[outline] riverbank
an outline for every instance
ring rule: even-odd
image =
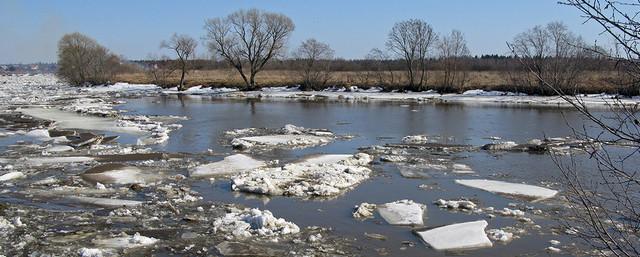
[[[515,77],[520,80],[526,78],[530,74],[521,72],[493,71],[465,71],[456,75],[456,79],[465,81],[463,86],[443,86],[441,82],[445,72],[437,70],[427,71],[424,91],[432,90],[442,93],[461,93],[468,90],[478,89],[488,91],[507,91],[543,95],[554,94],[548,90],[542,89],[536,85],[530,86],[523,85],[517,86],[514,82]],[[342,87],[347,88],[355,86],[365,89],[377,87],[389,92],[394,91],[405,91],[410,89],[406,84],[406,72],[401,70],[395,70],[392,75],[389,71],[333,71],[325,86],[315,88],[320,90],[333,87]],[[202,86],[216,88],[224,87],[244,89],[245,85],[237,71],[233,69],[220,69],[216,70],[194,70],[189,72],[186,83],[187,87]],[[615,94],[623,91],[612,83],[616,77],[609,71],[588,71],[579,77],[577,91],[586,94],[593,94],[600,93]],[[256,80],[259,87],[270,87],[293,86],[300,84],[300,72],[292,70],[266,70],[257,74]],[[152,84],[156,83],[149,75],[142,72],[117,74],[116,81],[134,84]],[[159,84],[174,85],[179,83],[180,78],[178,73],[174,72]]]

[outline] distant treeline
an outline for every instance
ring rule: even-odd
[[[480,55],[482,56],[466,57],[460,57],[460,70],[473,71],[525,71],[519,59],[512,56],[498,55]],[[329,70],[338,72],[343,71],[371,71],[382,70],[405,71],[405,61],[401,59],[387,60],[359,59],[337,59],[330,60],[322,60],[328,63]],[[607,58],[582,58],[580,61],[584,71],[612,71],[616,70],[616,61]],[[302,68],[305,60],[301,59],[274,59],[265,65],[264,70],[297,70]],[[202,59],[189,60],[191,69],[198,70],[206,70],[229,69],[229,64],[225,61],[221,61]],[[159,64],[175,64],[178,60],[132,60],[131,63],[142,69],[146,69]],[[444,70],[446,64],[444,60],[437,58],[430,58],[426,60],[426,70],[435,71]]]

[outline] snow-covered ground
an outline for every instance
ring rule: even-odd
[[[87,88],[72,88],[65,86],[53,75],[40,74],[31,76],[0,76],[0,105],[3,101],[3,97],[12,96],[13,102],[38,103],[43,99],[54,99],[61,96],[60,92],[74,91],[87,94],[106,93],[136,93],[145,92],[152,95],[168,94],[214,95],[223,97],[244,98],[303,99],[320,99],[354,101],[398,101],[421,102],[443,102],[473,104],[508,104],[554,106],[570,106],[567,102],[558,96],[537,96],[520,93],[497,91],[486,91],[479,89],[468,90],[460,94],[440,94],[432,91],[403,93],[395,92],[382,92],[381,88],[375,87],[366,90],[351,86],[348,91],[343,88],[332,88],[322,91],[300,91],[299,87],[269,87],[256,91],[241,92],[236,88],[210,88],[202,86],[195,86],[181,92],[175,88],[163,89],[153,84],[139,84],[117,83],[112,85]],[[601,93],[576,96],[581,100],[587,105],[600,106],[618,103],[628,105],[640,103],[640,97],[627,98],[622,96]],[[25,86],[36,87],[42,94],[19,97],[15,98],[17,90],[25,93]]]

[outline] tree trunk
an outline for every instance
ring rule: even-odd
[[[184,81],[186,70],[186,68],[183,64],[182,69],[180,83],[178,87],[178,91],[183,91],[185,90],[184,85]]]

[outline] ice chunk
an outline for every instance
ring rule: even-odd
[[[111,163],[97,166],[89,169],[80,175],[84,180],[92,182],[98,182],[104,184],[125,184],[140,183],[144,184],[154,182],[162,179],[161,173],[157,172],[146,172],[137,167],[116,163]]]
[[[68,196],[67,199],[83,203],[95,205],[105,207],[111,207],[113,208],[127,206],[135,206],[143,204],[145,202],[140,201],[128,200],[108,198],[85,197],[83,196]]]
[[[511,141],[506,141],[504,142],[490,143],[482,146],[481,149],[485,150],[496,151],[504,151],[512,149],[518,146],[515,142]]]
[[[556,195],[558,191],[542,187],[524,184],[512,183],[500,181],[481,179],[469,179],[465,180],[456,180],[455,182],[459,184],[491,192],[496,193],[519,196],[528,198],[532,198],[538,200],[550,198]]]
[[[265,166],[266,164],[265,162],[253,158],[244,154],[234,154],[236,155],[227,156],[221,161],[211,163],[195,167],[191,172],[190,176],[196,177],[209,176],[226,175],[233,174]]]
[[[378,206],[378,212],[389,224],[394,225],[423,225],[423,220],[424,212],[427,207],[423,204],[416,203],[410,200],[400,200],[394,202],[383,204]]]
[[[354,218],[359,219],[365,219],[373,217],[374,213],[376,209],[376,204],[372,204],[368,203],[364,202],[366,203],[362,203],[356,207],[352,215]]]
[[[0,181],[6,181],[20,178],[25,177],[24,173],[15,171],[14,172],[10,172],[2,175],[0,175]]]
[[[52,108],[48,109],[40,108],[27,108],[23,109],[19,109],[19,111],[27,115],[42,119],[56,121],[56,127],[63,129],[69,129],[69,128],[90,130],[107,131],[139,135],[143,134],[143,131],[137,127],[118,125],[115,119],[111,118],[93,116],[83,115],[67,111],[64,111]]]
[[[302,163],[309,164],[334,164],[347,159],[353,156],[352,154],[322,154],[324,155],[320,155],[312,156],[302,160]]]
[[[79,256],[84,257],[104,257],[103,252],[101,249],[93,248],[84,248],[84,247],[78,250],[78,252]]]
[[[506,242],[508,242],[512,240],[513,238],[513,233],[504,231],[505,230],[499,229],[489,229],[491,230],[487,230],[487,233],[488,237],[495,241]]]
[[[54,145],[56,146],[52,146],[46,149],[45,151],[51,153],[65,152],[69,151],[73,151],[74,149],[73,147],[65,145]]]
[[[310,135],[292,135],[288,134],[286,135],[271,135],[248,137],[237,138],[232,141],[232,145],[234,148],[243,149],[250,148],[255,146],[272,147],[283,147],[283,146],[300,148],[330,143],[334,139],[330,137],[325,137]]]
[[[92,242],[96,245],[103,247],[112,248],[129,248],[145,246],[154,244],[160,240],[150,237],[143,236],[138,233],[131,235],[123,234],[118,237],[102,239],[94,239]]]
[[[47,140],[51,138],[47,129],[36,129],[30,131],[25,134],[26,136],[34,138],[40,140]]]
[[[29,158],[25,161],[30,165],[37,166],[51,164],[69,163],[82,162],[89,162],[94,160],[94,158],[92,157],[78,156],[70,156],[66,157],[45,157]]]
[[[215,219],[213,223],[215,233],[221,233],[230,234],[230,236],[242,238],[254,236],[274,236],[300,233],[300,228],[295,224],[287,221],[281,218],[276,218],[269,210],[249,209],[238,210],[234,208],[231,212],[220,218]]]
[[[416,232],[422,240],[436,250],[447,250],[470,249],[489,247],[492,247],[492,243],[486,235],[484,230],[488,224],[485,220],[480,220],[478,221],[452,224],[420,232]]]
[[[339,158],[328,158],[318,157],[314,160],[291,163],[281,167],[271,168],[258,168],[236,175],[232,179],[232,189],[238,191],[272,195],[315,196],[331,196],[336,195],[352,187],[368,178],[371,171],[366,165],[373,160],[369,154],[359,153],[334,163],[322,163],[318,160],[323,160],[334,161]]]
[[[452,168],[453,168],[452,172],[454,173],[461,174],[471,174],[475,173],[470,166],[469,166],[465,164],[459,164],[455,163],[457,164],[453,164]]]

